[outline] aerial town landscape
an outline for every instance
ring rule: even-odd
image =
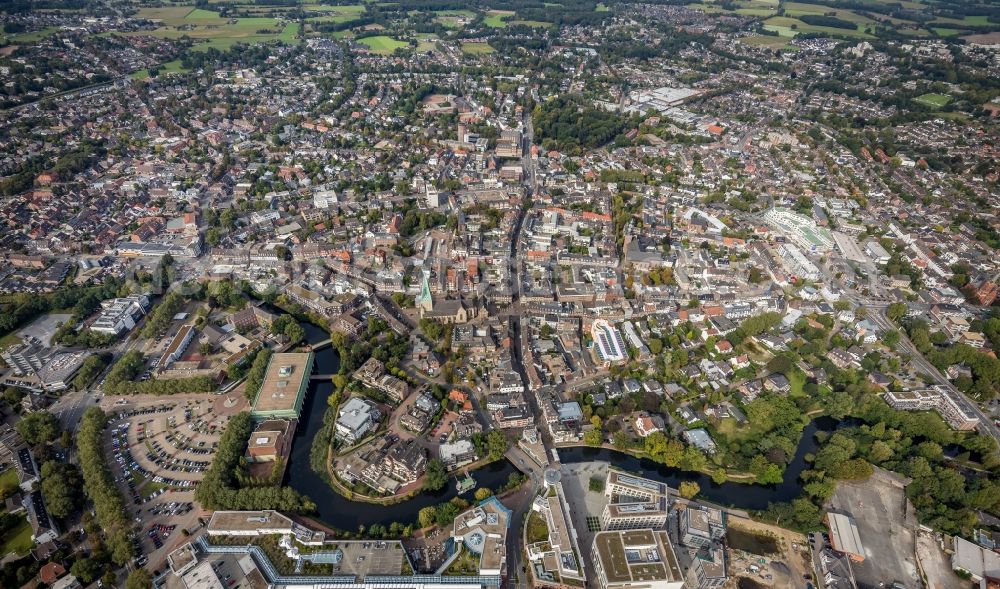
[[[875,589],[1000,589],[1000,19],[996,0],[407,0],[337,4],[335,0],[5,0],[0,15],[0,587],[227,589]]]

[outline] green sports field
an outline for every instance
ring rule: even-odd
[[[400,41],[384,35],[375,36],[358,39],[358,42],[367,46],[372,52],[382,54],[390,54],[398,48],[410,47],[407,43]]]
[[[477,42],[463,42],[460,47],[464,53],[473,54],[486,54],[491,53],[495,50],[487,43]]]
[[[951,98],[946,95],[934,93],[928,93],[913,99],[917,102],[932,108],[941,108],[945,106],[950,102]]]

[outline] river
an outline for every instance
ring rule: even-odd
[[[404,502],[386,506],[348,500],[333,489],[311,469],[309,456],[313,438],[322,426],[328,398],[333,392],[333,382],[314,382],[310,384],[295,434],[285,479],[285,484],[308,496],[318,507],[318,519],[329,525],[346,530],[356,530],[359,525],[369,526],[378,523],[387,526],[393,522],[410,523],[416,522],[419,510],[449,500],[457,495],[454,477],[446,487],[434,493],[424,493]],[[509,461],[502,460],[475,471],[472,475],[478,485],[495,489],[505,484],[510,474],[517,471]],[[336,349],[328,347],[315,353],[315,372],[321,374],[338,373],[339,359]],[[307,342],[319,342],[328,338],[329,334],[317,326],[303,322]],[[464,497],[471,500],[471,492]]]
[[[619,468],[662,482],[675,489],[684,481],[695,481],[700,487],[700,497],[712,502],[737,508],[750,510],[767,508],[768,503],[790,501],[799,496],[802,486],[798,479],[800,474],[809,468],[804,456],[815,453],[819,445],[814,435],[819,431],[833,431],[842,423],[830,417],[820,417],[810,422],[804,429],[793,460],[786,468],[782,483],[773,485],[763,485],[728,482],[717,485],[708,475],[668,467],[649,459],[636,457],[622,452],[600,448],[576,447],[559,449],[560,460],[565,463],[587,462],[596,460],[608,462]]]
[[[444,489],[434,493],[423,493],[410,500],[387,506],[351,501],[336,492],[311,469],[309,457],[313,438],[322,426],[328,398],[333,392],[332,382],[312,382],[303,405],[302,416],[294,437],[285,482],[317,503],[319,519],[332,526],[353,531],[360,525],[415,522],[420,509],[446,501],[457,494],[453,479]],[[566,464],[600,460],[676,488],[684,481],[694,481],[700,485],[700,496],[711,502],[743,509],[765,509],[769,503],[789,501],[799,496],[801,489],[799,475],[808,468],[805,456],[818,450],[815,434],[819,431],[833,431],[842,424],[830,417],[819,417],[806,426],[792,462],[787,466],[782,483],[774,485],[743,484],[731,482],[716,485],[708,475],[667,467],[648,459],[640,459],[624,453],[606,449],[583,447],[559,449],[560,460]],[[475,471],[473,475],[479,486],[495,488],[503,485],[515,468],[509,461],[504,460]],[[328,347],[316,353],[315,372],[323,374],[337,373],[339,367],[339,358],[335,349]],[[312,324],[302,323],[308,342],[317,342],[327,339],[328,333]]]

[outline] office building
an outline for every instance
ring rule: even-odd
[[[591,549],[595,570],[593,575],[602,589],[629,588],[656,589],[681,589],[684,585],[684,578],[666,531],[642,530],[630,531],[603,531],[595,535]]]

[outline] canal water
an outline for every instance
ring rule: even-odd
[[[311,469],[309,457],[313,438],[323,425],[323,415],[327,408],[327,399],[335,390],[331,381],[312,381],[302,408],[300,421],[296,430],[286,475],[285,483],[308,497],[317,504],[318,519],[336,528],[353,531],[360,525],[368,526],[378,523],[387,526],[393,522],[415,523],[420,509],[446,501],[458,495],[454,477],[445,488],[433,493],[422,493],[412,499],[393,505],[384,506],[349,500],[333,490],[324,480]],[[478,485],[495,489],[505,484],[510,474],[517,471],[509,461],[501,460],[471,473]],[[339,356],[334,348],[328,347],[315,353],[315,374],[336,374],[339,369]],[[319,327],[306,323],[301,323],[306,332],[306,340],[313,343],[325,340],[330,336]],[[472,501],[471,490],[463,497]]]
[[[708,475],[668,467],[649,459],[635,457],[628,454],[603,448],[573,447],[558,450],[562,463],[574,463],[594,461],[605,461],[619,468],[662,482],[675,489],[684,481],[694,481],[701,487],[699,496],[714,503],[747,510],[766,509],[769,503],[790,501],[798,497],[802,488],[798,475],[809,468],[804,456],[818,450],[819,445],[815,434],[820,431],[832,432],[842,423],[825,415],[814,420],[806,426],[792,462],[787,466],[781,483],[772,485],[745,484],[731,482],[716,484]]]
[[[433,493],[422,493],[410,500],[387,506],[352,501],[333,491],[325,481],[311,470],[309,456],[313,438],[322,426],[328,398],[333,392],[332,382],[314,381],[310,385],[293,442],[285,483],[317,503],[319,519],[332,526],[353,531],[360,525],[416,522],[420,509],[447,501],[458,494],[453,478],[445,488]],[[677,488],[685,480],[699,483],[701,496],[711,502],[743,509],[765,509],[769,503],[789,501],[799,496],[802,487],[798,476],[809,467],[805,455],[818,451],[816,433],[820,431],[833,432],[841,423],[829,417],[819,417],[805,427],[794,458],[786,469],[781,484],[765,485],[733,483],[715,484],[708,475],[667,467],[656,462],[608,449],[581,447],[559,449],[561,462],[575,463],[599,460]],[[503,485],[516,469],[508,460],[496,462],[474,472],[477,485],[495,489]],[[316,374],[334,374],[339,370],[339,358],[335,349],[328,347],[316,353]],[[312,324],[302,323],[310,343],[328,339],[328,333]]]

